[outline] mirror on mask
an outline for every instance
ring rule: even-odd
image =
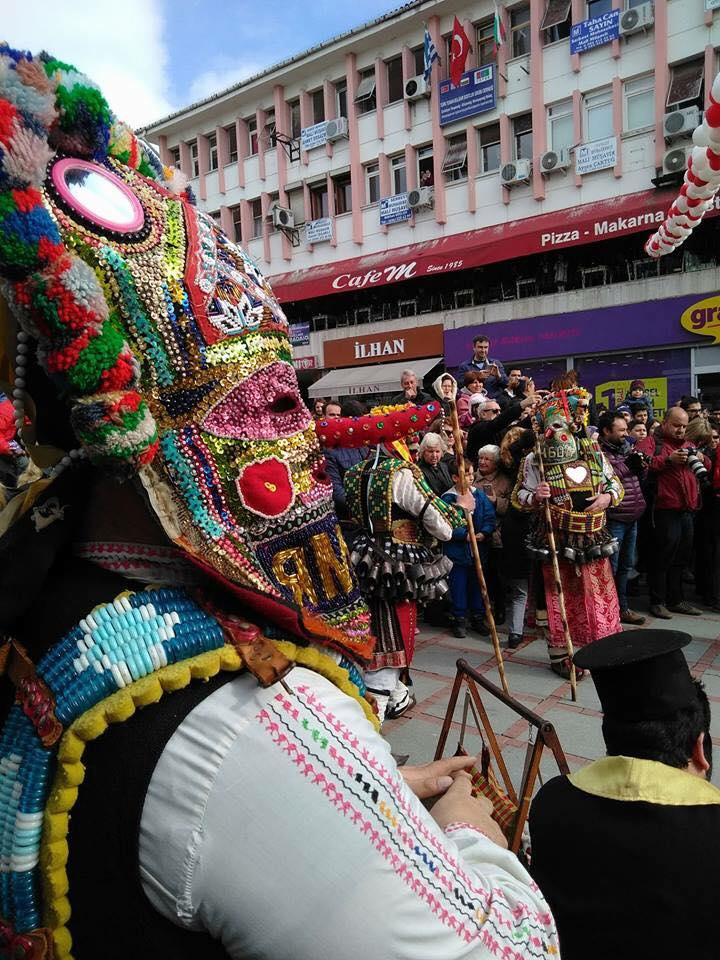
[[[78,209],[84,216],[96,220],[102,224],[119,230],[136,228],[138,218],[138,204],[131,192],[118,181],[100,169],[93,169],[84,163],[69,163],[63,171],[60,188],[66,200]]]

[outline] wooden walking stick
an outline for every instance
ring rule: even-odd
[[[575,665],[573,660],[574,650],[568,623],[563,589],[561,580],[558,556],[551,516],[550,503],[548,498],[543,501],[547,533],[548,546],[551,558],[555,586],[557,593],[560,614],[569,662],[572,701],[577,702],[577,685]],[[546,482],[544,463],[541,448],[540,434],[536,436],[535,453],[535,461],[542,483]]]
[[[468,533],[475,569],[483,600],[502,687],[505,693],[511,695],[505,674],[504,663],[491,604],[475,534],[471,510],[465,510]],[[454,437],[455,455],[461,494],[468,492],[468,485],[466,476],[461,434],[455,401],[450,399],[450,418]]]

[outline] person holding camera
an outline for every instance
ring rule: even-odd
[[[708,476],[709,461],[686,437],[688,413],[679,406],[669,407],[658,433],[636,444],[636,449],[649,458],[649,482],[647,491],[652,503],[651,532],[652,541],[648,561],[648,576],[651,615],[661,619],[671,619],[673,613],[700,616],[702,611],[683,600],[683,571],[692,561],[694,516],[701,504],[700,485]]]
[[[522,375],[522,370],[518,367],[510,367],[508,373],[508,378],[507,383],[497,395],[497,400],[502,409],[513,403],[518,402],[524,399],[526,395],[525,390],[528,378]]]
[[[644,623],[646,618],[629,608],[627,594],[628,575],[634,564],[636,550],[638,521],[645,511],[645,500],[641,487],[641,478],[647,470],[646,459],[628,443],[628,425],[621,413],[604,413],[599,420],[599,445],[623,486],[625,496],[618,505],[608,508],[606,515],[608,532],[618,541],[618,551],[610,557],[620,608],[620,622],[636,626]]]

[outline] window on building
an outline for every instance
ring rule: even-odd
[[[216,134],[212,134],[207,137],[208,145],[208,152],[209,160],[208,167],[209,171],[214,171],[218,169],[218,147]]]
[[[413,60],[415,76],[424,75],[424,45],[419,46],[411,49]]]
[[[614,135],[613,108],[613,96],[611,86],[584,95],[583,101],[584,107],[584,133],[583,138],[584,142],[591,142],[608,138]]]
[[[652,126],[654,122],[654,74],[649,74],[632,80],[625,81],[623,85],[624,117],[624,132],[630,132]]]
[[[528,113],[516,117],[512,119],[512,126],[514,159],[532,159],[533,155],[532,118],[532,113]]]
[[[460,181],[467,178],[467,143],[466,134],[463,133],[459,135],[446,140],[446,149],[442,169],[443,174],[446,182],[449,183]]]
[[[405,153],[390,158],[390,169],[392,190],[393,194],[399,194],[407,192],[407,182]]]
[[[550,44],[568,38],[570,34],[571,22],[571,0],[546,0],[545,9],[541,26],[544,44]]]
[[[218,227],[221,227],[221,214],[219,209],[214,211],[208,212],[208,215],[214,222]]]
[[[265,112],[265,121],[263,131],[263,140],[265,149],[269,149],[275,145],[275,140],[276,122],[274,109],[270,109]]]
[[[263,227],[262,202],[260,198],[249,200],[252,220],[252,236],[254,240],[263,236]]]
[[[675,107],[679,109],[687,106],[691,106],[701,101],[704,75],[704,58],[699,58],[685,63],[671,66],[670,71],[670,80],[666,103],[667,107]]]
[[[380,198],[380,180],[379,165],[376,161],[365,166],[366,195],[368,204],[374,204],[379,202]]]
[[[628,9],[639,6],[648,1],[646,0],[625,0],[625,8]]]
[[[388,103],[392,103],[403,99],[404,90],[402,60],[402,56],[397,56],[385,62],[387,74],[387,83]]]
[[[500,123],[494,123],[479,129],[479,151],[480,173],[486,173],[497,171],[500,167]]]
[[[325,121],[324,90],[321,88],[310,93],[311,107],[313,122],[315,124]]]
[[[591,19],[599,17],[609,13],[612,11],[612,0],[587,0],[587,19]]]
[[[348,117],[347,89],[347,82],[344,78],[335,83],[336,108],[338,117]]]
[[[351,178],[350,173],[346,173],[333,178],[334,202],[336,215],[338,215],[350,212],[352,208],[352,201]]]
[[[476,48],[478,59],[478,66],[484,66],[495,63],[496,59],[495,34],[494,27],[494,18],[490,18],[480,22],[476,28]]]
[[[236,125],[234,123],[225,128],[227,137],[228,149],[228,162],[231,163],[237,162],[238,158],[238,146]]]
[[[301,126],[300,103],[299,97],[298,98],[289,102],[288,105],[290,129],[290,136],[292,139],[299,140],[301,135]]]
[[[304,189],[300,187],[287,191],[287,204],[293,215],[295,225],[297,226],[305,222]]]
[[[176,168],[180,170],[180,147],[178,146],[169,149],[170,160],[170,164]]]
[[[523,3],[509,9],[510,23],[510,45],[511,57],[517,57],[531,54],[530,3]]]
[[[242,244],[242,225],[241,206],[237,205],[230,208],[230,212],[232,221],[232,228],[233,234],[232,238],[235,243]]]
[[[250,157],[258,153],[258,136],[256,116],[253,115],[246,120],[248,139],[248,148]]]
[[[188,143],[190,159],[190,177],[193,178],[198,177],[199,173],[198,145],[196,139]]]
[[[418,183],[420,187],[428,186],[434,186],[434,169],[433,148],[431,144],[417,149],[418,169]]]
[[[311,210],[312,219],[315,220],[328,217],[329,215],[328,189],[326,179],[310,188]]]
[[[573,101],[569,99],[548,107],[548,142],[551,149],[557,152],[571,147],[574,143]]]
[[[354,100],[358,107],[358,113],[365,114],[376,110],[376,90],[375,69],[372,67],[359,72],[359,82]]]

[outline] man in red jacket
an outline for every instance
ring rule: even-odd
[[[648,574],[650,597],[650,613],[656,618],[671,619],[673,613],[698,616],[702,613],[683,599],[683,570],[691,560],[693,543],[693,516],[700,506],[700,492],[698,480],[691,467],[693,444],[685,439],[689,413],[677,406],[668,409],[657,438],[649,437],[637,444],[637,449],[648,457],[650,477],[656,480],[657,486],[652,519],[652,549],[650,553]],[[702,454],[697,454],[707,468],[710,464]]]

